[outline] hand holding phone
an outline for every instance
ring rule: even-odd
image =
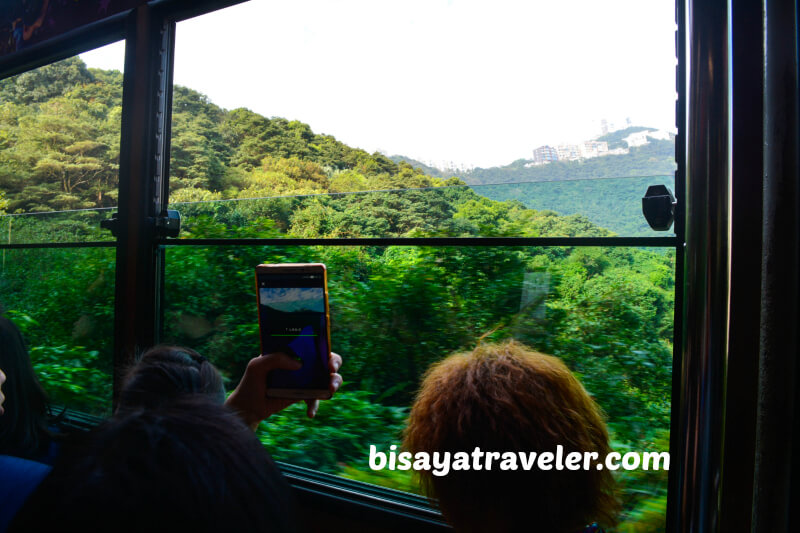
[[[327,399],[331,397],[329,363],[331,358],[328,296],[327,289],[327,272],[324,264],[316,263],[298,264],[261,264],[256,267],[256,280],[261,346],[262,354],[283,354],[301,363],[297,369],[278,369],[271,371],[267,379],[266,395],[274,398],[299,399]]]
[[[240,382],[224,403],[238,413],[248,426],[255,429],[261,421],[300,400],[280,398],[271,398],[266,395],[267,383],[267,377],[271,371],[278,369],[291,370],[296,369],[300,364],[283,353],[261,355],[251,359]],[[342,383],[342,377],[338,373],[342,363],[342,357],[333,352],[329,361],[329,377],[328,388],[331,394],[335,393]],[[306,399],[308,417],[312,418],[316,415],[319,399]]]

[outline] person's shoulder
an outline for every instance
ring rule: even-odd
[[[30,495],[39,485],[51,470],[51,466],[35,461],[7,455],[0,455],[0,470],[3,474],[3,483],[0,483],[0,526],[0,532],[5,532],[11,521]]]
[[[60,454],[61,448],[61,443],[51,438],[47,444],[45,451],[40,455],[34,458],[35,461],[51,466],[55,464],[55,462]]]
[[[51,466],[33,460],[7,455],[0,455],[0,469],[3,473],[4,481],[17,478],[21,480],[32,479],[40,481],[51,470]],[[4,483],[0,485],[0,490],[10,484]]]

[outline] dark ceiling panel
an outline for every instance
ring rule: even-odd
[[[104,19],[142,4],[145,0],[0,0],[0,57],[20,52],[40,43],[44,42],[81,27]]]

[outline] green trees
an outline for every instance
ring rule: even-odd
[[[10,212],[46,211],[110,206],[115,204],[118,172],[120,103],[110,95],[121,90],[121,76],[117,73],[101,74],[99,81],[78,59],[70,59],[3,82],[0,99],[0,149],[0,187],[8,194]]]
[[[42,67],[5,80],[0,80],[1,103],[9,102],[25,106],[42,102],[55,97],[63,95],[77,86],[89,83],[95,80],[83,61],[78,58],[70,58],[65,60]]]

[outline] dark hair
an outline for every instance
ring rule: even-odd
[[[79,531],[285,531],[294,529],[294,507],[288,485],[253,433],[236,414],[204,397],[195,395],[182,398],[154,409],[142,408],[116,415],[65,450],[53,470],[27,502],[16,518],[10,530]]]
[[[434,365],[428,370],[410,414],[404,443],[409,452],[471,452],[478,446],[484,452],[556,452],[559,445],[563,447],[564,458],[571,452],[598,452],[599,459],[591,463],[589,470],[500,470],[498,461],[492,470],[451,471],[445,476],[434,476],[430,471],[421,471],[424,487],[429,495],[437,497],[444,515],[456,529],[467,531],[493,530],[510,531],[523,529],[558,533],[577,531],[595,520],[606,526],[615,524],[619,505],[614,493],[615,483],[610,471],[594,467],[610,452],[609,437],[600,409],[560,359],[533,351],[513,340],[502,344],[482,344],[470,353],[455,354]]]
[[[36,458],[46,453],[50,440],[48,428],[49,406],[47,397],[36,376],[25,343],[19,330],[9,319],[0,316],[0,368],[5,374],[7,379],[3,386],[3,393],[5,397],[4,408],[5,412],[0,418],[0,454],[4,454],[27,458]]]
[[[212,364],[194,350],[183,347],[161,345],[149,349],[129,371],[124,381],[119,400],[118,411],[124,411],[141,407],[153,408],[189,394],[202,394],[220,405],[225,399],[225,392],[221,375]]]

